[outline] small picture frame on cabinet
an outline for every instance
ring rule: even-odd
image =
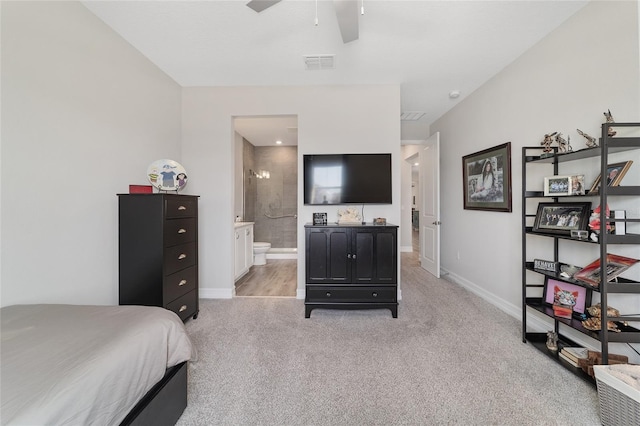
[[[327,213],[313,213],[313,225],[327,225]]]

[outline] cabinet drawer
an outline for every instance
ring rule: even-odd
[[[172,301],[186,293],[195,289],[197,282],[196,278],[197,270],[197,266],[193,266],[164,277],[163,288],[163,300],[166,302]]]
[[[197,213],[197,198],[190,197],[184,196],[179,196],[177,197],[173,197],[166,199],[165,206],[165,218],[196,217]]]
[[[196,218],[187,218],[185,219],[176,219],[166,220],[164,224],[164,236],[165,246],[172,246],[189,242],[196,240]]]
[[[197,251],[195,241],[190,243],[184,244],[166,248],[164,250],[164,274],[169,275],[188,267],[196,264],[197,258]]]
[[[380,287],[343,287],[321,286],[306,286],[306,302],[336,303],[351,303],[355,302],[372,303],[385,303],[396,302],[397,296],[397,288],[394,286]]]
[[[165,308],[174,312],[184,321],[189,317],[195,315],[197,310],[197,292],[198,291],[194,290],[169,303],[165,307]]]

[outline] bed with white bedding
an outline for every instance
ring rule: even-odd
[[[187,334],[183,323],[175,313],[158,307],[129,306],[29,305],[14,305],[0,309],[1,337],[0,355],[1,401],[1,425],[116,425],[121,423],[138,402],[163,378],[168,370],[195,358],[195,351]],[[184,374],[186,405],[186,367]]]

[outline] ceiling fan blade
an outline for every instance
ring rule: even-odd
[[[247,3],[248,8],[249,7],[258,13],[268,8],[281,1],[282,0],[252,0]]]
[[[334,8],[344,44],[359,39],[359,21],[358,4],[357,0],[333,0]]]

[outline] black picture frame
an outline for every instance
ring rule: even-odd
[[[554,295],[556,287],[562,290],[577,293],[576,298],[576,304],[573,308],[573,312],[580,314],[584,314],[587,308],[591,303],[591,294],[585,287],[573,284],[546,276],[545,279],[543,293],[543,303],[548,306],[553,306],[554,302]]]
[[[473,154],[466,155],[462,158],[463,176],[463,197],[464,209],[471,210],[480,210],[504,212],[512,212],[512,190],[511,167],[511,141]],[[488,165],[491,169],[490,173],[485,173]],[[483,182],[490,182],[490,185],[484,185]]]
[[[556,203],[548,202],[541,202],[538,206],[534,224],[532,230],[533,232],[559,234],[571,237],[571,230],[586,230],[590,214],[591,206],[591,202],[560,202]]]

